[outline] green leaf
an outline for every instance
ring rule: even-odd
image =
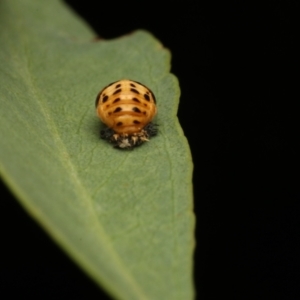
[[[0,93],[0,170],[3,178],[25,208],[66,252],[98,283],[117,299],[193,299],[192,267],[194,216],[192,212],[192,163],[188,145],[176,117],[179,95],[178,81],[170,72],[170,54],[155,38],[143,30],[111,41],[96,40],[92,31],[77,17],[59,1],[21,0],[1,0],[0,5]],[[158,113],[155,122],[159,124],[159,134],[149,142],[131,151],[118,150],[99,138],[99,131],[102,126],[95,113],[94,101],[99,90],[111,82],[127,77],[141,82],[155,92],[158,103]]]

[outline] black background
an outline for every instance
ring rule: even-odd
[[[300,267],[298,256],[300,251],[299,230],[299,148],[297,144],[299,137],[298,120],[299,84],[294,73],[299,74],[297,62],[300,53],[296,48],[299,38],[298,26],[299,4],[295,1],[266,1],[259,4],[234,1],[215,2],[211,4],[201,1],[184,1],[162,6],[140,1],[131,2],[98,1],[83,1],[67,0],[68,4],[87,21],[99,36],[106,39],[114,38],[142,28],[152,32],[172,53],[172,71],[179,79],[182,93],[178,116],[191,147],[195,167],[194,177],[195,210],[197,217],[195,268],[195,282],[197,290],[197,299],[218,299],[223,296],[232,299],[300,299],[299,283]],[[1,202],[2,253],[0,279],[2,292],[12,298],[20,295],[34,299],[110,299],[74,265],[24,212],[3,185],[1,189],[5,196]]]

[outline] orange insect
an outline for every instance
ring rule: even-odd
[[[151,122],[156,114],[157,110],[155,97],[152,91],[141,83],[131,80],[123,79],[110,84],[101,90],[96,99],[96,110],[98,116],[107,127],[107,128],[101,131],[101,138],[105,139],[112,143],[115,147],[122,148],[132,148],[140,145],[151,137],[157,135],[157,125]]]

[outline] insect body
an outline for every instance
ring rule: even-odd
[[[97,114],[101,120],[107,127],[107,128],[101,131],[101,138],[105,139],[112,143],[115,147],[122,148],[132,148],[140,145],[151,137],[157,134],[156,124],[150,123],[156,114],[156,100],[154,94],[150,89],[138,82],[124,79],[110,84],[101,90],[96,99],[96,106]]]

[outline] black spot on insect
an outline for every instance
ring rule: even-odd
[[[121,107],[118,107],[112,112],[115,113],[122,111],[122,108]]]
[[[147,107],[147,104],[144,103],[144,106]]]
[[[123,90],[120,89],[117,89],[113,94],[114,95],[119,93]]]
[[[156,103],[156,99],[154,94],[151,92],[152,97],[154,101],[154,103]]]
[[[109,112],[108,115],[111,115],[112,113],[113,112]]]
[[[144,110],[143,114],[146,115],[147,114]]]
[[[121,122],[119,122],[115,125],[118,126],[122,126],[124,124]]]
[[[155,103],[156,103],[156,99],[152,91],[144,85],[142,83],[135,81],[136,83],[144,87],[148,90],[147,92],[148,95],[148,91],[150,92],[153,98],[154,102]]]
[[[136,89],[132,88],[129,90],[137,94],[140,94]]]
[[[150,99],[149,95],[145,94],[144,95],[145,100],[150,101]]]
[[[102,103],[105,103],[108,99],[109,98],[106,94],[102,99]]]
[[[136,107],[133,107],[132,109],[134,112],[141,113],[140,109]]]
[[[132,83],[130,83],[131,88],[132,87],[137,87]]]
[[[133,123],[136,124],[140,124],[140,122],[136,120],[134,120]]]
[[[117,98],[112,102],[115,103],[121,100],[120,98]]]
[[[140,103],[140,100],[136,98],[131,99],[136,102]]]
[[[110,107],[109,103],[107,106],[106,104],[106,108]]]
[[[148,90],[147,92],[145,93],[149,95],[150,94]]]
[[[117,84],[115,88],[117,88],[121,87],[121,84]]]

